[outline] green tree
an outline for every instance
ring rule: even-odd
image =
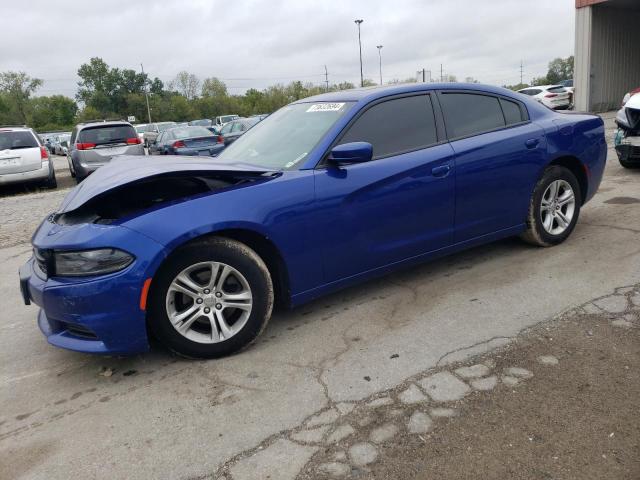
[[[30,105],[29,101],[31,96],[44,82],[40,79],[29,77],[25,72],[6,71],[0,73],[0,91],[3,95],[5,108],[5,115],[11,121],[8,123],[29,123]]]
[[[546,77],[549,84],[556,84],[560,81],[573,78],[574,72],[574,56],[570,56],[566,58],[556,58],[549,63],[548,68],[548,72]]]
[[[204,97],[224,97],[228,96],[227,88],[225,83],[215,77],[205,78],[202,85],[201,94]]]
[[[97,110],[101,117],[120,116],[126,116],[128,112],[127,97],[131,94],[143,94],[145,86],[148,81],[148,76],[130,69],[110,68],[102,59],[94,57],[87,63],[81,65],[78,71],[78,76],[82,79],[78,84],[79,88],[76,96],[77,100]]]
[[[78,109],[76,102],[72,99],[61,95],[48,96],[38,97],[31,99],[31,118],[29,124],[34,128],[41,130],[57,130],[68,129],[73,126]]]
[[[200,89],[200,81],[197,76],[186,71],[180,71],[172,81],[168,85],[169,90],[179,93],[187,99],[192,100],[196,98]]]
[[[364,79],[363,83],[363,87],[368,87],[374,86],[378,85],[371,79],[367,79],[369,78],[365,79]]]

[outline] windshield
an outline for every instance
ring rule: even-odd
[[[229,115],[227,116],[223,116],[219,117],[222,123],[226,123],[234,120],[240,117],[237,115]]]
[[[135,128],[137,133],[141,134],[145,132],[147,125],[145,124],[140,124],[142,125],[137,125],[133,128]]]
[[[171,131],[175,139],[185,139],[199,137],[214,137],[213,133],[207,129],[203,127],[193,126],[174,128]]]
[[[296,168],[336,122],[340,118],[348,111],[352,103],[303,103],[285,106],[257,124],[224,150],[218,158],[223,161],[245,163],[277,170]]]
[[[34,135],[27,131],[4,131],[0,133],[0,150],[15,149],[31,148],[40,147]]]

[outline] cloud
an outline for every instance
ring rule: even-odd
[[[94,56],[102,57],[111,66],[139,69],[141,61],[150,75],[169,81],[180,69],[192,72],[201,77],[216,76],[224,80],[232,92],[240,93],[248,87],[263,88],[276,82],[285,83],[296,79],[318,83],[324,82],[324,64],[329,69],[330,82],[359,81],[359,66],[356,18],[362,18],[363,65],[366,77],[378,79],[378,44],[382,44],[384,81],[414,77],[418,69],[426,68],[437,78],[442,63],[445,72],[461,79],[471,76],[487,83],[501,84],[518,82],[520,60],[525,63],[525,80],[544,74],[551,58],[573,54],[574,14],[572,3],[553,0],[494,0],[487,2],[468,0],[323,1],[311,2],[284,0],[226,2],[218,0],[169,0],[161,2],[131,2],[127,0],[92,2],[31,0],[26,2],[9,2],[3,5],[4,22],[2,38],[13,39],[0,58],[0,71],[21,70],[46,81],[40,94],[60,93],[71,96],[75,93],[78,67]]]

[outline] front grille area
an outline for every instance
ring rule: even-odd
[[[62,324],[66,328],[67,332],[72,335],[81,338],[86,339],[97,340],[97,335],[89,329],[83,326],[69,323]]]
[[[621,144],[615,147],[621,160],[625,161],[636,162],[640,162],[640,146],[638,146],[627,144]]]

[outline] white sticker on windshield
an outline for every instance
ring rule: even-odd
[[[320,104],[314,104],[309,107],[306,112],[320,112],[335,111],[339,111],[346,103],[322,103]]]

